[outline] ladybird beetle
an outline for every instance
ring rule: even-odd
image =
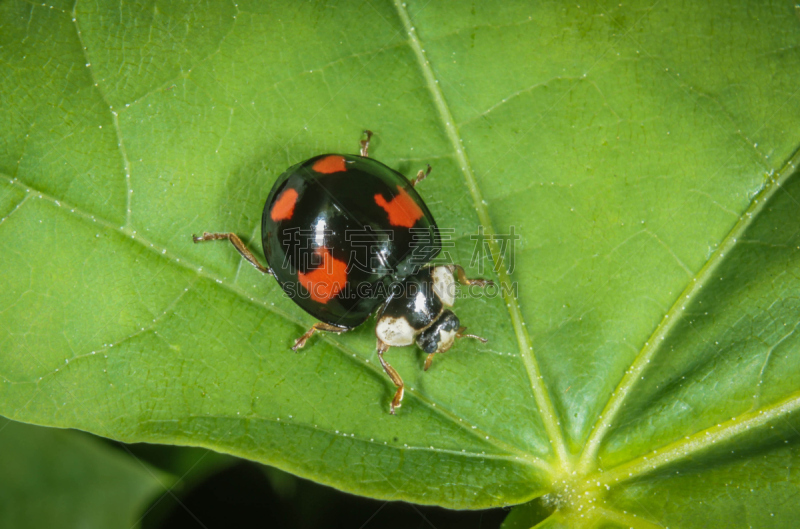
[[[455,314],[450,310],[455,300],[455,284],[486,286],[492,281],[467,278],[463,268],[457,265],[430,265],[441,249],[440,233],[432,215],[414,187],[430,173],[430,166],[410,181],[405,176],[368,156],[371,131],[365,131],[366,139],[361,141],[360,155],[326,154],[316,156],[289,168],[277,179],[266,201],[262,218],[262,246],[269,267],[263,267],[235,233],[207,233],[192,238],[194,242],[225,239],[231,242],[241,255],[262,273],[273,275],[288,296],[319,321],[297,340],[292,348],[296,352],[317,331],[341,333],[354,329],[376,313],[377,354],[382,366],[397,388],[390,405],[390,414],[400,407],[404,391],[403,379],[383,357],[388,348],[416,344],[427,354],[424,370],[429,368],[434,355],[449,350],[457,338],[471,338],[486,342],[483,338],[466,333]]]

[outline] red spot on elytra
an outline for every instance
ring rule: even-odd
[[[325,304],[337,295],[346,283],[347,279],[347,266],[345,262],[337,259],[332,256],[329,249],[323,247],[317,249],[316,253],[322,257],[322,262],[320,266],[309,272],[305,273],[298,271],[298,278],[300,283],[309,293],[311,299],[317,302]]]
[[[413,227],[418,220],[424,216],[423,212],[419,206],[414,200],[399,184],[397,187],[399,194],[387,202],[381,194],[376,194],[374,197],[376,204],[386,211],[389,217],[389,223],[393,226],[401,226],[409,228]]]
[[[313,170],[319,173],[328,174],[346,171],[345,158],[337,155],[330,155],[316,161],[312,166]]]
[[[270,215],[271,219],[276,222],[291,219],[298,197],[298,193],[295,189],[289,188],[282,192],[271,208]]]

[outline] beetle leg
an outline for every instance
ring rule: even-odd
[[[380,340],[378,340],[378,348],[377,353],[382,366],[390,378],[397,388],[396,392],[390,405],[390,413],[395,415],[395,410],[400,407],[404,394],[404,384],[402,379],[395,369],[384,360],[383,355],[390,347]]]
[[[202,236],[198,237],[193,235],[193,242],[196,243],[205,241],[226,239],[230,241],[239,253],[251,264],[262,273],[275,275],[274,274],[271,269],[261,265],[255,257],[236,234],[232,233],[212,233],[204,232]]]
[[[424,366],[424,371],[428,370],[436,353],[431,353],[427,355]]]
[[[455,271],[456,272],[458,281],[463,285],[469,285],[467,286],[476,285],[482,287],[494,284],[493,281],[481,278],[467,278],[464,268],[459,265],[453,264],[447,266],[450,268],[451,273]]]
[[[423,171],[424,170],[419,170],[416,177],[410,181],[413,188],[415,186],[427,177],[430,173],[432,169],[430,165],[428,163],[427,168],[427,170]]]
[[[294,352],[303,347],[309,338],[317,331],[336,332],[334,333],[340,334],[349,330],[348,328],[332,325],[322,322],[316,322],[309,330],[296,340],[294,346],[291,348]]]
[[[366,140],[361,140],[360,143],[361,147],[360,152],[361,157],[368,157],[368,153],[369,143],[373,133],[369,130],[366,130],[363,132],[366,136]]]

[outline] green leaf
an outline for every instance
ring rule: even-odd
[[[142,511],[157,493],[171,486],[174,478],[139,461],[130,456],[107,447],[100,441],[82,433],[24,425],[0,417],[0,479],[4,485],[0,489],[0,526],[20,528],[62,527],[107,528],[119,527],[123,528],[138,527]]]
[[[790,524],[799,511],[789,498],[800,482],[796,463],[800,352],[794,332],[800,307],[799,122],[800,23],[792,3],[754,1],[714,7],[677,2],[499,3],[262,3],[89,2],[34,5],[19,1],[0,5],[0,123],[5,131],[0,141],[0,276],[0,412],[17,420],[82,429],[120,440],[195,445],[249,458],[358,494],[462,508],[518,504],[545,495],[531,511],[555,513],[543,524],[694,527],[722,518],[733,526]],[[423,374],[420,351],[393,349],[386,355],[407,383],[406,399],[397,417],[386,413],[394,388],[377,363],[371,324],[344,335],[315,337],[300,355],[288,348],[313,321],[225,243],[191,244],[192,233],[234,230],[258,253],[260,211],[272,184],[286,167],[320,152],[354,152],[362,129],[377,132],[371,155],[411,176],[428,162],[435,170],[420,188],[440,227],[454,228],[450,258],[508,287],[503,293],[458,300],[458,317],[488,344],[461,342]],[[514,253],[496,237],[482,252],[473,235],[511,235]],[[767,482],[775,493],[752,496]]]

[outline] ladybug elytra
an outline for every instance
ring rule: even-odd
[[[424,369],[428,369],[435,354],[448,351],[457,338],[485,339],[466,333],[451,309],[455,299],[455,283],[484,286],[492,282],[482,279],[468,279],[463,268],[457,265],[430,265],[442,248],[439,230],[429,210],[414,187],[430,173],[430,166],[410,181],[404,175],[367,156],[371,131],[365,131],[367,139],[361,141],[360,155],[324,154],[290,167],[276,181],[266,201],[262,219],[262,244],[268,267],[263,267],[235,233],[205,233],[193,242],[224,239],[230,241],[243,257],[261,272],[273,275],[288,296],[319,321],[297,340],[291,349],[298,350],[317,331],[341,333],[355,328],[377,312],[377,353],[382,366],[397,388],[390,406],[392,415],[401,404],[404,388],[402,378],[383,356],[389,348],[415,344],[427,353]]]

